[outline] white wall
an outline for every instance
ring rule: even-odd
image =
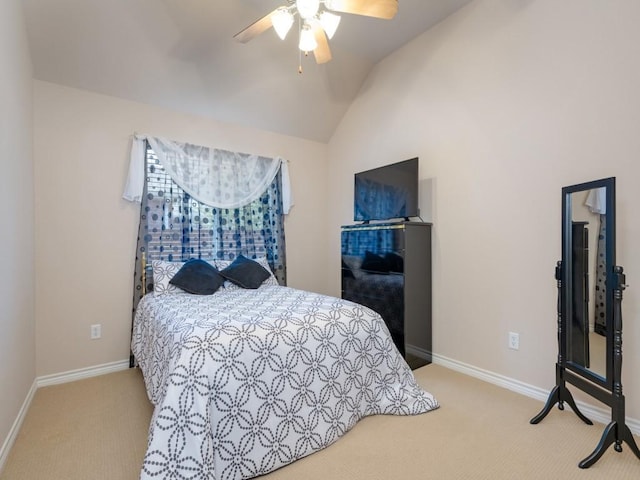
[[[38,376],[128,359],[129,351],[134,256],[140,206],[121,199],[127,171],[131,136],[135,132],[220,148],[289,159],[295,205],[285,222],[287,249],[288,284],[293,287],[326,292],[327,264],[327,248],[324,243],[326,219],[326,145],[262,131],[234,126],[151,106],[43,82],[35,81],[35,134],[34,147],[36,186],[36,264],[37,372]],[[89,340],[90,324],[102,324],[102,340]]]
[[[32,70],[20,0],[0,1],[0,219],[2,226],[0,236],[0,263],[4,271],[0,278],[0,448],[4,444],[21,407],[35,379],[34,303],[34,241],[33,170],[32,147]]]
[[[377,65],[329,144],[329,222],[327,230],[331,265],[339,265],[339,225],[352,223],[353,172],[416,156],[420,156],[423,218],[434,223],[434,291],[433,347],[434,353],[546,389],[553,387],[556,356],[556,288],[553,269],[561,254],[561,187],[610,176],[617,177],[617,263],[624,266],[630,286],[623,301],[624,327],[623,383],[629,416],[640,419],[640,282],[640,223],[635,209],[640,203],[640,134],[640,58],[638,54],[640,3],[636,0],[476,0]],[[507,349],[508,331],[520,333],[520,350]],[[330,270],[331,293],[339,294],[338,268]]]

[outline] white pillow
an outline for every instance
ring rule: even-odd
[[[260,286],[267,286],[271,285],[278,286],[279,284],[271,269],[266,257],[260,257],[255,259],[249,258],[249,259],[256,262],[268,271],[270,275]],[[221,271],[233,263],[233,260],[227,260],[215,259],[215,266]],[[229,281],[225,281],[224,286],[225,289],[233,290],[234,289],[238,289],[242,288],[238,286]]]
[[[169,282],[177,272],[181,269],[185,262],[171,262],[159,260],[153,260],[152,262],[154,289],[154,295],[160,295],[185,292],[183,290],[169,283]]]
[[[344,263],[354,275],[354,278],[359,279],[363,277],[364,275],[361,268],[363,260],[363,257],[359,256],[342,255],[341,258]]]

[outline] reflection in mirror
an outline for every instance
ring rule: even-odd
[[[606,269],[606,237],[605,233],[606,223],[606,186],[595,189],[578,191],[571,194],[571,266],[570,279],[571,317],[567,322],[567,361],[585,368],[603,379],[606,377],[606,293],[605,289]]]

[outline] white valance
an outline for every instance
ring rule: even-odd
[[[130,201],[140,202],[143,194],[145,177],[145,139],[149,143],[165,170],[181,188],[195,199],[210,206],[220,208],[239,208],[259,198],[271,183],[280,168],[282,171],[282,184],[283,210],[286,215],[293,204],[288,171],[287,162],[279,157],[272,158],[182,143],[144,135],[135,135],[132,143],[129,173],[123,197]]]

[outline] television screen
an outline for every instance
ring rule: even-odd
[[[418,205],[418,186],[419,180],[418,157],[412,159],[361,172],[355,174],[354,197],[354,221],[384,220],[414,217],[419,216]]]

